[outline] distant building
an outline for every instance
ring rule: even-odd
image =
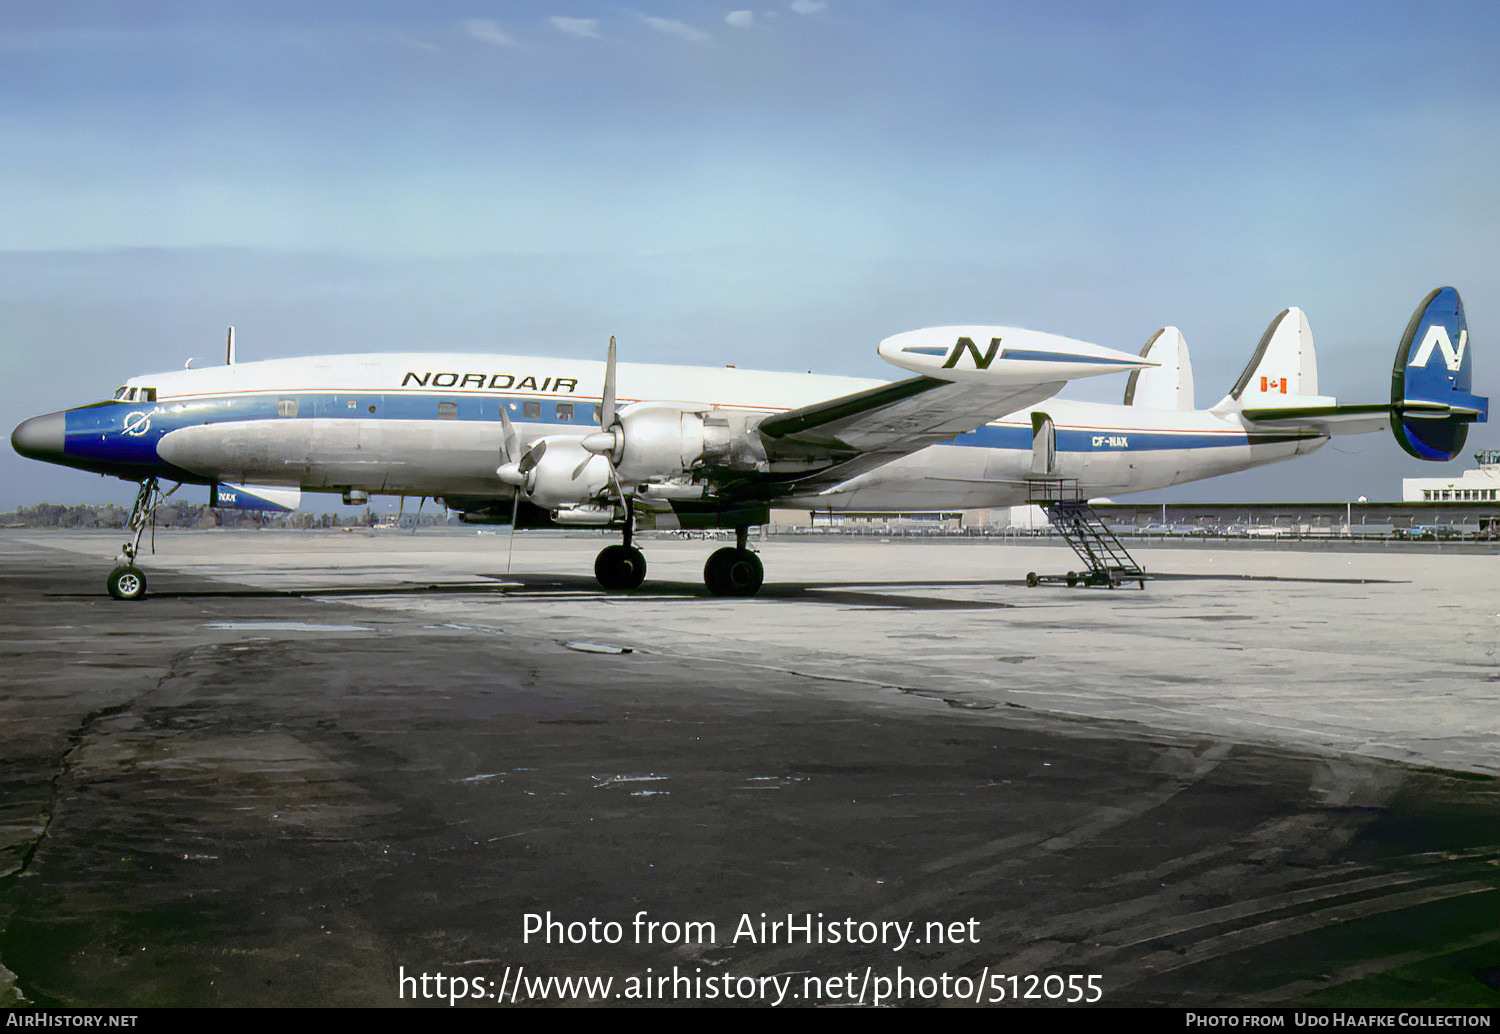
[[[1484,450],[1474,454],[1479,467],[1464,472],[1458,478],[1403,478],[1403,502],[1494,502],[1500,499],[1500,450]]]

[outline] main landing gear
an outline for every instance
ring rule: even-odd
[[[153,476],[142,481],[127,526],[127,531],[134,532],[133,537],[122,545],[121,553],[116,557],[116,565],[107,578],[107,590],[113,598],[121,600],[134,600],[146,595],[146,574],[134,564],[146,526],[153,526],[157,507],[167,496],[160,491],[158,480]]]
[[[719,549],[708,558],[704,570],[704,580],[710,592],[715,595],[748,597],[756,594],[763,583],[763,566],[758,556],[746,547],[748,527],[737,527],[736,532],[736,546]]]
[[[748,597],[757,594],[763,583],[763,566],[758,556],[747,548],[748,526],[736,529],[736,546],[719,549],[709,557],[704,569],[704,581],[713,595]],[[634,521],[633,506],[627,498],[627,511],[622,544],[608,546],[598,554],[595,564],[596,579],[604,589],[612,591],[629,591],[639,587],[644,580],[647,567],[644,555],[632,542]]]
[[[595,570],[596,579],[603,588],[610,591],[629,591],[639,587],[645,578],[647,567],[644,554],[632,544],[634,525],[634,505],[631,496],[625,496],[626,515],[624,523],[622,544],[608,546],[596,557]]]

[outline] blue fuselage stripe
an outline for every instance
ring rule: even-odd
[[[296,418],[405,421],[450,419],[461,421],[499,422],[502,405],[512,421],[553,426],[563,433],[574,429],[581,434],[597,426],[594,413],[598,400],[582,396],[574,400],[484,393],[364,392],[263,393],[216,396],[153,403],[106,402],[66,411],[65,455],[106,464],[159,464],[155,445],[165,434],[183,427],[230,422]],[[1060,427],[1056,427],[1055,442],[1058,452],[1092,454],[1109,452],[1237,448],[1317,437],[1293,432],[1265,433],[1186,431]],[[950,444],[961,447],[1029,451],[1033,447],[1030,427],[1017,424],[990,424],[958,436]]]

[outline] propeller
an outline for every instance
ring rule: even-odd
[[[591,454],[603,456],[609,464],[612,483],[619,485],[614,465],[620,457],[623,445],[621,429],[617,429],[616,386],[616,341],[612,335],[608,351],[603,396],[600,409],[599,431],[584,437],[581,444]]]
[[[614,496],[629,505],[615,469],[613,457],[618,432],[612,429],[617,417],[616,368],[617,342],[612,334],[608,348],[604,383],[599,412],[599,431],[579,439],[584,451],[583,459],[573,470],[571,480],[577,480],[597,454],[605,458],[609,478],[609,486]],[[522,494],[529,494],[528,474],[539,465],[547,451],[548,443],[546,438],[539,439],[524,451],[520,453],[520,435],[508,416],[507,407],[502,404],[500,408],[502,435],[499,464],[495,474],[502,482],[514,486],[510,541],[512,554],[516,523]],[[507,572],[511,569],[508,555]]]
[[[612,334],[607,354],[605,377],[599,414],[599,430],[583,438],[581,443],[590,455],[575,469],[573,476],[577,478],[594,454],[604,456],[609,464],[612,484],[618,492],[618,480],[615,473],[613,459],[616,452],[617,433],[612,429],[616,421],[616,339]]]
[[[509,418],[506,405],[502,403],[500,409],[502,428],[502,438],[500,454],[501,462],[496,471],[497,476],[504,482],[514,486],[512,516],[509,529],[506,574],[511,573],[516,525],[526,473],[536,465],[545,449],[545,442],[539,442],[536,457],[531,459],[531,449],[517,461],[516,453],[520,445],[519,433]]]
[[[516,452],[519,447],[519,435],[502,407],[501,412],[503,431],[501,455],[502,462],[496,469],[496,476],[505,483],[524,489],[527,473],[536,467],[545,453],[547,446],[546,439],[540,439],[516,459]]]

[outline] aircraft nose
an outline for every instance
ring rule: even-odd
[[[11,438],[12,448],[22,456],[48,462],[58,462],[63,458],[65,435],[65,415],[62,411],[26,419],[14,429]]]

